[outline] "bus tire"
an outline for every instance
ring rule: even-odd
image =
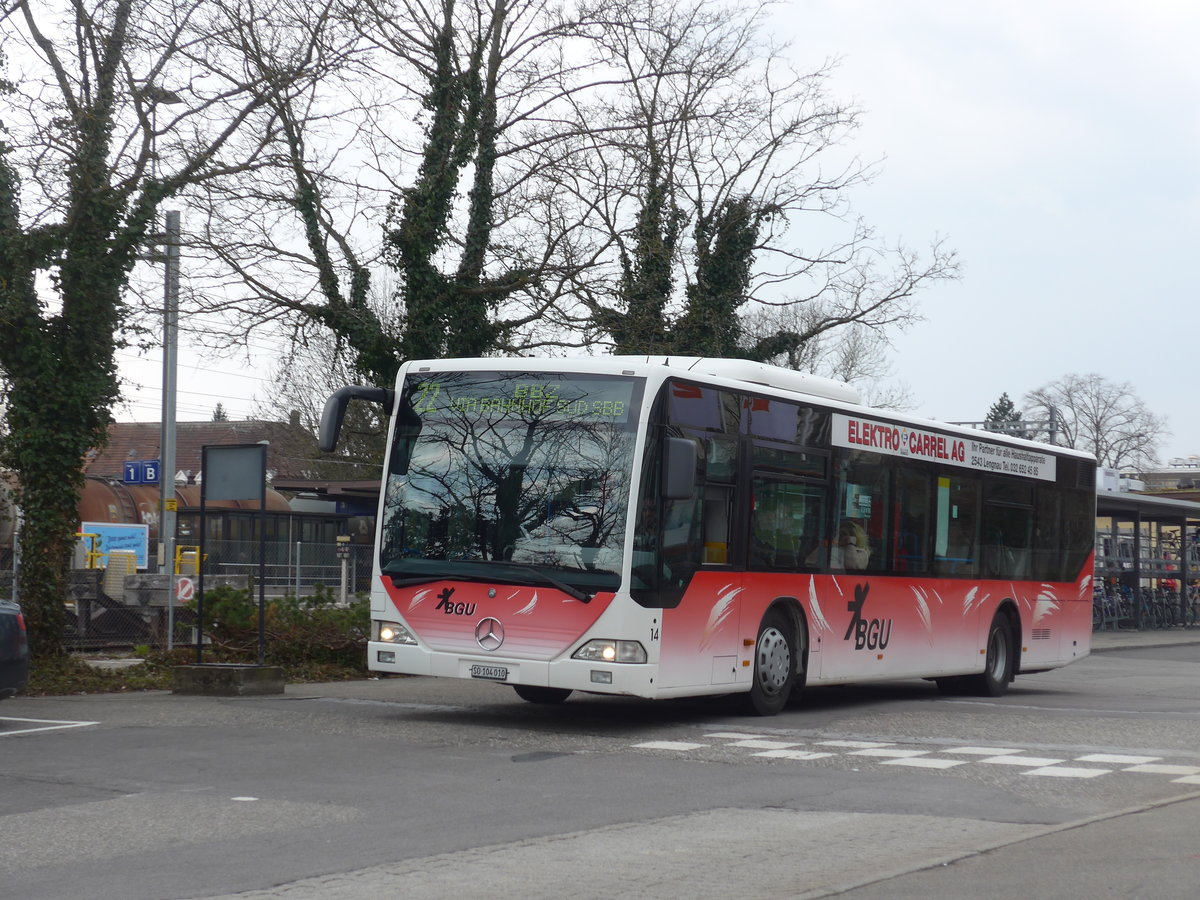
[[[969,678],[967,684],[971,693],[979,696],[998,697],[1005,694],[1013,677],[1015,658],[1015,646],[1012,629],[1007,614],[998,611],[993,619],[989,629],[987,640],[984,671],[980,674]]]
[[[748,698],[749,711],[759,716],[772,716],[778,714],[787,703],[796,680],[797,640],[794,626],[787,616],[779,609],[772,609],[764,616],[757,636],[752,671],[752,683]]]
[[[512,686],[519,697],[527,702],[539,704],[559,704],[566,700],[572,693],[572,689],[553,688],[533,685],[516,684]]]

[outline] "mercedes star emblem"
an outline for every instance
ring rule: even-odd
[[[495,651],[501,646],[504,640],[504,628],[500,621],[492,617],[486,617],[478,622],[475,629],[475,637],[478,644],[482,649],[489,651]]]

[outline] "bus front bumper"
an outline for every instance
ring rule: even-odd
[[[498,657],[491,655],[430,652],[417,646],[371,641],[367,646],[369,670],[377,672],[481,680],[507,684],[519,684],[652,698],[658,696],[654,684],[655,666],[644,664],[608,664],[572,659],[561,659],[548,661]]]

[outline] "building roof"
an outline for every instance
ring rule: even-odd
[[[214,445],[251,444],[268,441],[267,469],[277,477],[292,480],[314,479],[320,461],[314,436],[301,425],[257,420],[214,422],[176,422],[176,470],[192,477],[201,470],[202,447]],[[154,423],[115,423],[109,426],[109,439],[106,447],[89,452],[84,466],[85,474],[121,479],[127,460],[161,460],[161,424]]]
[[[1147,521],[1158,521],[1171,523],[1200,521],[1200,504],[1195,493],[1185,495],[1165,496],[1128,492],[1098,491],[1097,496],[1097,516],[1110,517],[1128,521],[1137,518]]]

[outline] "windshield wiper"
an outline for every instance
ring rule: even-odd
[[[554,587],[583,603],[590,603],[592,596],[560,579],[540,567],[528,564],[505,562],[489,563],[490,567],[502,566],[520,569],[521,574],[497,574],[493,571],[474,573],[431,573],[423,575],[413,574],[387,573],[394,588],[434,582],[455,580],[486,583],[495,582],[520,585],[530,581],[529,575],[533,575],[535,580]]]
[[[518,568],[523,572],[531,573],[544,583],[554,587],[583,603],[589,603],[593,596],[560,579],[548,571],[538,566],[530,564],[505,561],[499,564],[508,567]]]

